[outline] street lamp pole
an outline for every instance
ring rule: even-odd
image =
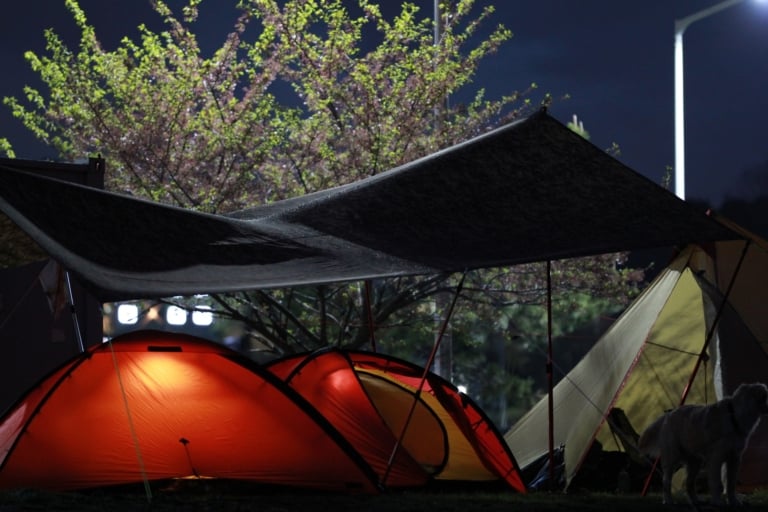
[[[726,0],[707,8],[686,17],[676,20],[674,24],[675,44],[674,61],[675,99],[675,193],[680,199],[685,199],[685,153],[684,130],[684,101],[683,78],[683,34],[689,25],[695,22],[742,2],[744,0]]]

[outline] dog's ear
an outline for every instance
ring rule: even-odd
[[[768,387],[763,383],[755,383],[750,386],[752,393],[752,395],[756,401],[758,403],[762,413],[768,413]]]
[[[758,386],[761,391],[761,394],[764,401],[768,402],[768,386],[765,385],[767,384],[761,383],[757,383],[756,386]]]

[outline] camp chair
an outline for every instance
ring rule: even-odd
[[[613,407],[610,412],[606,420],[610,428],[613,437],[634,462],[644,466],[648,464],[648,459],[641,451],[638,446],[640,436],[631,424],[623,409]]]

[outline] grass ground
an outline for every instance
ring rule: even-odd
[[[465,492],[431,491],[392,492],[379,495],[349,495],[303,492],[253,490],[249,492],[239,488],[236,492],[213,488],[153,491],[151,502],[142,490],[103,491],[52,493],[28,490],[0,492],[0,512],[37,511],[72,511],[97,512],[148,511],[154,512],[187,511],[237,511],[282,512],[296,510],[346,512],[421,512],[425,511],[458,512],[478,511],[489,512],[562,512],[567,511],[582,512],[618,510],[626,512],[648,512],[662,509],[660,497],[654,494],[643,497],[638,495],[537,493],[526,495],[502,492]],[[745,496],[749,512],[768,512],[768,493],[758,492]],[[687,510],[689,507],[675,507],[671,510]]]

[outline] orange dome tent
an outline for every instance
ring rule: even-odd
[[[29,487],[58,490],[73,489],[189,477],[234,479],[321,489],[376,492],[376,475],[354,449],[313,407],[277,378],[228,348],[188,336],[144,331],[117,338],[111,343],[95,346],[49,375],[8,411],[0,421],[0,488]]]
[[[317,408],[347,438],[378,473],[382,486],[392,486],[422,483],[426,475],[436,480],[485,482],[502,481],[519,492],[527,491],[515,459],[496,428],[470,398],[462,394],[449,382],[430,372],[418,393],[424,369],[416,365],[383,354],[351,351],[327,350],[280,359],[270,364],[269,369],[292,386]]]

